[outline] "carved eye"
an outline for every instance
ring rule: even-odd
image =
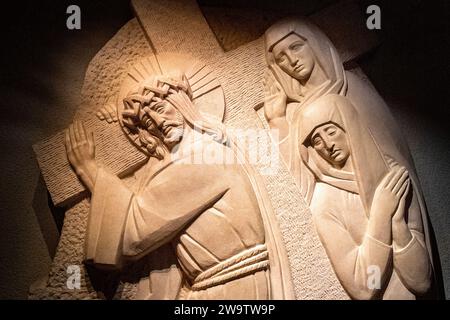
[[[160,114],[162,114],[164,111],[164,107],[165,106],[161,105],[157,107],[156,112]]]
[[[322,139],[321,141],[320,137],[316,137],[318,136],[314,137],[312,140],[312,143],[313,147],[320,147],[322,143]]]
[[[291,46],[291,50],[296,51],[300,51],[298,50],[302,49],[303,45],[299,43],[296,43]]]
[[[337,134],[338,133],[338,129],[337,127],[333,125],[330,125],[325,128],[326,135],[327,134],[329,136],[333,136]]]
[[[283,63],[287,60],[286,59],[285,55],[281,55],[276,58],[276,59],[278,63]]]

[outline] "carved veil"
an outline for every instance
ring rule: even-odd
[[[316,181],[326,183],[340,189],[359,194],[367,216],[369,216],[373,196],[378,185],[389,169],[389,156],[377,142],[375,138],[350,101],[345,97],[334,94],[321,97],[298,112],[294,121],[299,124],[298,129],[295,133],[294,137],[298,143],[297,148],[301,157],[301,161],[308,170],[308,175],[304,171],[300,177],[302,185],[307,185],[309,200],[313,195]],[[314,149],[307,141],[315,128],[330,122],[335,124],[345,131],[350,150],[354,173],[346,172],[333,168],[330,164],[320,157]],[[409,225],[422,225],[425,237],[425,242],[430,260],[434,270],[434,261],[433,250],[430,240],[430,231],[427,224],[427,215],[420,198],[416,182],[411,177],[412,189],[412,198],[405,215]],[[436,278],[436,272],[433,273]]]

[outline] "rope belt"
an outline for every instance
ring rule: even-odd
[[[191,288],[195,291],[206,289],[229,281],[237,279],[256,272],[267,269],[269,266],[268,253],[266,245],[257,245],[223,261],[199,274],[195,279]]]

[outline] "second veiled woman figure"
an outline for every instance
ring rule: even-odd
[[[324,96],[302,109],[299,116],[298,146],[303,162],[315,178],[306,182],[313,193],[310,206],[317,231],[337,276],[347,293],[354,299],[413,299],[425,296],[431,287],[433,270],[429,254],[429,244],[426,239],[423,223],[424,216],[419,207],[416,186],[409,177],[407,169],[397,164],[394,159],[384,154],[347,98],[333,94]]]
[[[428,220],[426,206],[420,190],[420,186],[409,151],[407,144],[386,104],[369,82],[364,80],[353,71],[344,70],[343,64],[335,47],[324,33],[314,25],[303,19],[290,18],[280,21],[269,28],[265,34],[266,59],[268,66],[265,79],[265,102],[264,106],[265,116],[271,129],[278,130],[280,152],[304,198],[308,204],[313,204],[313,195],[318,193],[315,187],[318,170],[312,171],[303,160],[302,148],[299,148],[299,135],[309,123],[305,120],[299,120],[304,109],[311,110],[322,97],[332,95],[343,98],[352,105],[352,110],[371,133],[372,140],[381,148],[382,154],[386,154],[397,163],[408,171],[408,178],[414,190],[414,211],[420,213],[420,226],[431,262],[439,271],[439,261],[436,254],[431,254],[434,245]],[[367,193],[366,187],[376,188],[380,180],[375,180],[361,188],[355,180],[350,183],[347,170],[337,170],[333,167],[331,178],[327,175],[320,175],[329,182],[336,182],[347,187],[346,191],[356,191],[355,186],[357,185],[365,212],[369,212],[367,195],[375,194],[375,189]],[[368,158],[352,164],[356,167],[363,163],[370,168],[382,162]],[[439,290],[441,282],[439,273],[432,288]],[[398,292],[390,285],[383,297],[393,296],[389,293]],[[342,202],[348,204],[349,210],[358,210],[357,203]],[[339,200],[328,198],[329,205],[333,205]],[[368,170],[362,177],[363,181],[369,172],[381,172],[377,170]],[[433,291],[432,297],[440,296],[439,291]],[[346,267],[352,268],[351,264]]]

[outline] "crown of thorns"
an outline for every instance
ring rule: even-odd
[[[160,102],[166,98],[170,94],[179,92],[181,90],[185,92],[191,100],[192,98],[192,91],[186,76],[183,75],[180,80],[167,77],[158,77],[156,80],[152,79],[140,85],[137,90],[133,92],[123,99],[124,108],[121,114],[122,121],[125,126],[134,132],[138,131],[138,127],[142,125],[143,119],[147,118],[152,106],[156,103]]]

